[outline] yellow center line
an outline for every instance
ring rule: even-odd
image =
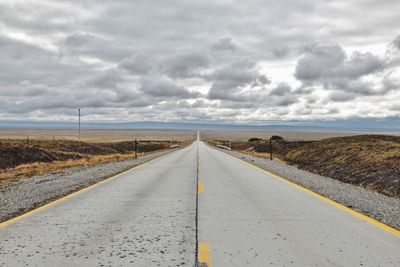
[[[343,205],[333,200],[323,196],[308,189],[304,187],[290,181],[280,176],[243,160],[235,157],[227,153],[223,152],[225,154],[235,159],[244,163],[249,166],[259,170],[281,181],[309,194],[334,206],[362,220],[370,223],[382,229],[395,235],[396,236],[400,237],[400,231],[389,226],[385,224],[375,220],[365,215]]]
[[[202,194],[204,192],[205,188],[204,183],[203,181],[199,179],[198,182],[198,194]]]
[[[198,261],[199,267],[212,267],[211,254],[210,246],[205,242],[199,242],[198,246],[199,252],[198,257]]]

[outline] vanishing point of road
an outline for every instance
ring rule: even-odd
[[[333,202],[210,147],[197,140],[191,146],[178,150],[21,216],[0,225],[0,266],[208,266],[400,266],[400,232],[368,219]]]

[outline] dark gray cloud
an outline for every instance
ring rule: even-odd
[[[89,78],[85,84],[86,86],[102,88],[116,88],[118,87],[118,83],[122,82],[124,78],[123,77],[116,69],[109,69],[107,70],[101,71],[100,73],[93,77]]]
[[[160,71],[171,77],[176,78],[182,78],[194,76],[198,75],[198,71],[204,70],[210,64],[210,60],[206,53],[201,53],[185,52],[187,53],[182,53],[169,56],[162,61],[160,65]]]
[[[244,5],[238,1],[213,0],[191,1],[144,1],[139,4],[131,1],[116,1],[100,2],[92,0],[71,1],[22,1],[2,0],[0,6],[0,118],[21,118],[68,119],[74,116],[76,107],[85,107],[89,119],[160,119],[253,120],[327,119],[360,116],[400,116],[399,111],[390,107],[396,106],[393,99],[400,98],[400,40],[397,23],[400,19],[397,0],[314,1],[310,0],[267,1],[250,0]],[[366,9],[375,11],[373,15],[365,16]]]
[[[92,34],[88,33],[74,33],[69,35],[63,40],[63,44],[65,47],[72,48],[79,47],[87,45],[94,40],[95,40],[98,38]]]
[[[245,61],[238,61],[240,62],[235,62],[228,65],[215,70],[214,72],[205,76],[206,79],[212,82],[212,85],[209,91],[208,96],[209,99],[229,100],[240,101],[244,101],[247,94],[243,90],[247,87],[251,87],[262,86],[266,84],[270,83],[269,79],[264,75],[259,72],[253,62]]]
[[[233,51],[236,50],[237,46],[237,44],[235,44],[231,37],[220,38],[214,45],[213,43],[213,48],[217,50]]]
[[[349,57],[343,49],[337,45],[328,45],[326,46],[317,44],[307,48],[304,56],[298,61],[295,74],[296,78],[304,82],[309,83],[322,82],[320,83],[334,84],[356,79],[383,70],[385,67],[385,61],[382,59],[370,53],[365,53],[355,52]]]
[[[400,50],[400,35],[398,35],[393,41],[391,44],[396,48],[399,50]]]
[[[305,53],[299,60],[296,66],[295,77],[303,83],[304,87],[316,85],[320,85],[329,90],[336,90],[363,96],[386,94],[387,92],[383,86],[375,88],[374,84],[370,81],[365,80],[364,78],[373,75],[380,75],[389,65],[386,59],[369,53],[354,52],[349,56],[343,48],[337,45],[323,45],[315,44],[306,48]],[[335,101],[344,100],[344,95],[350,95],[336,92],[331,94],[330,100]],[[352,100],[354,96],[347,98],[347,101]]]
[[[287,84],[282,83],[277,86],[270,91],[270,95],[282,96],[290,94],[292,92],[292,88]]]
[[[157,63],[151,56],[143,54],[139,54],[139,55],[132,56],[125,58],[119,63],[119,67],[126,70],[134,74],[146,74],[156,67],[155,64],[158,64]]]

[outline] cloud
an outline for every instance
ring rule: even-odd
[[[357,94],[363,95],[384,94],[385,90],[374,89],[373,83],[362,79],[370,75],[377,75],[387,68],[387,63],[384,59],[369,53],[353,52],[350,56],[345,52],[343,48],[337,45],[325,45],[315,44],[306,48],[304,55],[297,62],[295,73],[296,78],[303,82],[304,86],[320,85],[327,89],[351,92]]]
[[[277,86],[270,91],[270,95],[282,96],[290,94],[292,92],[292,88],[287,84],[282,83]]]
[[[140,90],[145,94],[157,98],[175,98],[179,99],[194,98],[200,95],[195,92],[191,92],[182,86],[178,85],[171,80],[166,78],[160,77],[146,77],[141,80],[141,85]]]
[[[322,82],[332,83],[339,82],[340,79],[348,80],[355,79],[383,70],[385,68],[385,64],[384,60],[370,53],[355,52],[349,57],[343,49],[343,48],[337,45],[321,45],[317,44],[307,48],[304,56],[298,61],[295,74],[296,78],[304,82],[314,83],[315,82]]]
[[[205,76],[206,79],[212,82],[212,85],[208,93],[208,98],[211,99],[227,100],[240,101],[245,101],[246,95],[243,91],[246,87],[251,87],[262,86],[266,84],[270,83],[269,79],[258,71],[254,63],[247,61],[241,61],[235,62],[215,70],[214,72]]]
[[[399,35],[392,41],[391,45],[392,45],[399,50],[400,50],[400,35]]]
[[[138,54],[140,55],[136,55],[125,58],[118,64],[119,67],[128,71],[134,74],[146,74],[150,72],[155,66],[155,62],[150,56],[143,54]]]
[[[109,69],[101,72],[95,76],[88,79],[85,84],[87,86],[102,88],[115,88],[117,87],[118,83],[122,82],[124,78],[123,78],[122,74],[117,71],[119,70],[113,69]]]
[[[235,51],[237,48],[237,44],[234,43],[231,37],[220,38],[215,44],[213,44],[212,48],[216,50],[229,51]]]
[[[5,0],[0,2],[0,101],[1,107],[0,118],[27,119],[71,119],[77,107],[85,107],[87,119],[100,120],[104,119],[145,120],[197,119],[234,121],[297,120],[330,120],[335,118],[400,116],[393,102],[400,97],[400,39],[396,22],[400,20],[399,12],[393,7],[397,0],[314,1],[310,0],[269,1],[249,0],[244,6],[238,1],[179,1],[145,1],[139,5],[129,1],[110,1],[100,3],[94,0],[74,1],[17,1]],[[373,16],[365,16],[365,8],[375,11]]]
[[[205,69],[209,65],[210,61],[206,53],[199,53],[187,52],[185,53],[181,53],[169,56],[162,61],[160,65],[160,71],[166,74],[171,77],[178,78],[183,78],[187,77],[196,76],[200,70]]]
[[[96,39],[96,36],[92,35],[94,34],[86,33],[82,33],[78,32],[80,33],[74,33],[67,36],[63,41],[63,45],[70,48],[79,47],[84,45]]]

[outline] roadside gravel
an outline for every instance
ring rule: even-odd
[[[275,160],[271,161],[267,159],[259,158],[238,152],[218,149],[224,152],[238,158],[274,173],[326,197],[342,204],[379,221],[400,230],[400,199],[388,196],[346,183],[327,177],[322,176],[302,170]]]
[[[171,152],[170,150],[148,154],[138,158],[119,162],[114,162],[87,167],[77,167],[66,169],[59,173],[49,174],[23,179],[5,184],[0,187],[0,222],[4,221],[19,215],[76,191],[83,188],[117,174],[121,172]]]

